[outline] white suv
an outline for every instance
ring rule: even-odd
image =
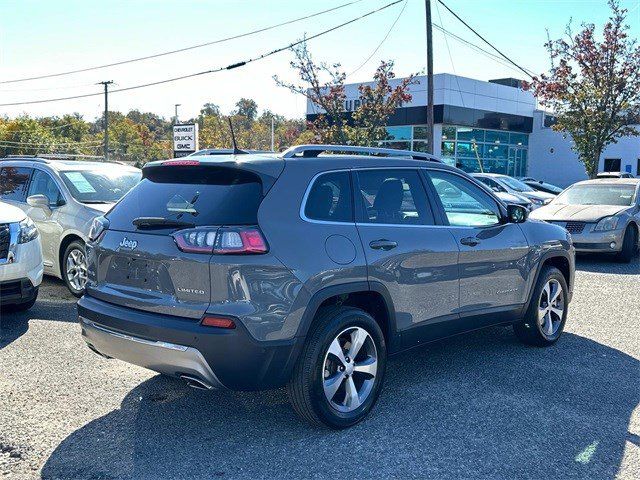
[[[70,291],[77,296],[83,295],[86,280],[86,264],[85,245],[93,219],[107,211],[141,179],[141,173],[139,169],[117,163],[62,160],[29,157],[9,158],[0,159],[0,200],[20,208],[35,222],[41,236],[44,273],[63,279]]]
[[[0,307],[9,307],[19,310],[27,310],[35,303],[43,274],[43,265],[41,245],[37,229],[33,221],[20,209],[7,204],[0,202]]]

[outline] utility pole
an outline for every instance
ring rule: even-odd
[[[180,104],[175,104],[175,123],[176,125],[179,124],[178,115],[178,107],[182,105]]]
[[[433,44],[432,27],[431,4],[431,0],[425,0],[426,20],[427,48],[427,123],[428,135],[427,152],[433,154],[434,152],[434,105],[433,64]]]
[[[109,144],[108,127],[108,85],[115,83],[111,80],[107,81],[98,82],[98,84],[102,84],[104,87],[105,106],[104,117],[104,143],[103,150],[104,160],[107,161],[109,154],[108,148],[109,150],[108,142]]]
[[[271,121],[271,150],[273,153],[274,149],[274,118],[272,114]]]

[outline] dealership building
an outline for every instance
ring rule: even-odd
[[[562,186],[587,178],[584,168],[571,148],[571,137],[552,130],[553,116],[537,108],[535,99],[531,92],[522,90],[520,81],[512,78],[483,81],[447,74],[435,74],[434,79],[434,119],[435,153],[446,162],[470,172],[480,171],[480,164],[485,172],[500,173],[518,177],[529,176]],[[427,130],[427,87],[426,76],[417,76],[417,82],[409,87],[413,100],[400,106],[388,122],[389,141],[383,142],[389,147],[422,151],[426,150]],[[607,147],[600,160],[599,171],[621,171],[640,176],[640,137],[622,137],[617,143]],[[346,88],[345,111],[354,111],[360,104],[358,84],[348,84]],[[309,100],[307,106],[307,118],[311,120],[319,113]],[[393,79],[391,86],[397,85],[402,79]]]

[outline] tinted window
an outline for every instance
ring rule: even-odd
[[[360,191],[360,204],[359,221],[368,223],[391,224],[424,225],[430,225],[434,223],[434,218],[427,199],[423,184],[417,171],[408,169],[400,170],[366,170],[358,172],[358,184]]]
[[[45,195],[49,201],[49,205],[53,207],[59,205],[59,201],[62,199],[61,194],[56,184],[49,174],[40,170],[35,169],[28,191],[28,196],[39,194]]]
[[[108,167],[104,167],[91,170],[67,171],[63,171],[60,176],[68,188],[74,198],[83,203],[111,203],[116,202],[134,186],[139,182],[141,175],[140,171],[118,168],[115,164]]]
[[[166,166],[149,168],[145,172],[144,179],[133,188],[114,208],[108,215],[112,229],[131,230],[133,220],[140,217],[152,217],[183,221],[197,226],[214,225],[257,225],[257,213],[262,197],[262,187],[259,177],[249,172],[227,168]]]
[[[305,216],[310,219],[325,221],[344,222],[353,222],[351,190],[349,172],[334,172],[321,175],[315,181],[309,193],[305,206]]]
[[[29,180],[32,170],[31,168],[17,167],[3,167],[0,171],[0,193],[3,200],[9,200],[21,202],[24,202],[26,198],[26,192]]]
[[[450,225],[455,226],[468,226],[477,227],[493,225],[500,223],[500,211],[495,201],[477,186],[463,177],[450,173],[442,171],[430,170],[429,175],[441,202]]]

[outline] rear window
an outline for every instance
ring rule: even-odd
[[[262,197],[262,185],[258,176],[246,171],[215,167],[195,167],[163,166],[145,170],[143,180],[126,195],[107,216],[110,221],[110,228],[116,230],[131,230],[135,228],[132,222],[135,218],[148,217],[162,218],[192,223],[196,226],[217,225],[257,225],[257,213]]]

